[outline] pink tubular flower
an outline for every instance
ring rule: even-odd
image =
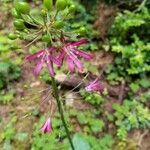
[[[75,47],[85,44],[89,42],[85,39],[81,39],[81,40],[75,42],[67,43],[69,44],[64,44],[64,45],[61,49],[62,53],[61,51],[61,54],[58,59],[62,61],[62,63],[65,58],[66,58],[68,65],[69,70],[72,72],[76,69],[74,68],[77,67],[80,73],[81,72],[83,71],[83,66],[79,59],[79,57],[82,57],[86,59],[91,59],[93,57],[92,54],[90,54],[81,50],[80,50]]]
[[[100,83],[98,79],[96,79],[92,82],[87,86],[86,86],[85,90],[89,92],[99,92],[103,91],[103,87],[101,83]]]
[[[42,133],[51,133],[52,131],[52,127],[51,120],[52,119],[48,118],[42,127],[41,130]]]
[[[34,74],[36,75],[40,75],[39,74],[44,64],[44,62],[47,66],[49,72],[52,77],[55,75],[54,69],[53,67],[53,63],[54,63],[59,66],[60,66],[61,62],[62,61],[60,61],[53,56],[52,56],[51,52],[56,49],[54,48],[50,47],[52,48],[48,48],[38,51],[38,52],[27,57],[26,56],[26,60],[30,61],[35,60],[37,61],[37,64],[34,70]]]

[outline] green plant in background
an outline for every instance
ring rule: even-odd
[[[125,139],[127,135],[128,131],[129,131],[134,128],[144,129],[145,128],[149,128],[150,126],[150,112],[147,107],[144,107],[143,104],[142,104],[136,100],[130,101],[132,100],[124,100],[123,104],[122,105],[115,103],[117,104],[113,104],[113,108],[115,111],[114,115],[116,119],[115,118],[115,123],[118,128],[117,132],[117,136],[121,139]]]
[[[19,67],[11,62],[11,61],[6,60],[2,60],[1,62],[0,60],[0,103],[5,104],[7,104],[13,100],[15,95],[15,90],[12,90],[11,88],[11,84],[15,82],[17,80],[18,80],[21,74],[21,70],[20,67]]]
[[[21,70],[19,66],[20,62],[20,59],[16,59],[12,62],[10,59],[12,56],[12,51],[17,48],[16,43],[9,40],[7,36],[3,33],[1,34],[4,36],[0,36],[0,58],[1,56],[0,61],[0,89],[8,87],[10,83],[18,79],[19,79],[19,78],[21,74]]]
[[[3,89],[0,93],[0,104],[8,104],[13,100],[15,96],[15,92],[12,90],[11,90],[7,92],[4,90]]]
[[[116,69],[118,69],[120,73],[125,72],[130,75],[131,74],[138,74],[144,72],[148,72],[150,71],[149,60],[149,53],[150,47],[149,34],[148,27],[150,24],[150,13],[148,9],[149,8],[143,7],[140,11],[134,12],[129,11],[127,10],[121,13],[118,13],[113,24],[111,29],[110,30],[110,41],[111,51],[116,53],[116,59],[115,61]]]
[[[80,90],[81,97],[82,96],[85,100],[85,101],[95,106],[99,106],[104,100],[104,99],[100,94],[96,93],[89,93],[83,90]]]
[[[0,87],[1,89],[8,86],[9,83],[13,81],[18,79],[20,76],[21,72],[20,68],[11,62],[7,60],[4,60],[0,62]]]
[[[16,116],[10,116],[12,117],[8,124],[5,124],[7,125],[3,128],[4,130],[0,135],[0,148],[2,146],[3,148],[4,149],[11,149],[12,147],[11,143],[15,135],[16,131],[14,125],[15,124],[17,120]],[[2,141],[4,141],[4,144],[2,145],[1,144]],[[1,122],[0,125],[1,127]]]
[[[80,125],[83,126],[83,131],[91,134],[97,134],[103,131],[103,130],[105,126],[105,124],[103,120],[101,119],[100,118],[100,112],[97,112],[99,111],[93,109],[93,111],[92,112],[90,111],[84,111],[80,114],[76,114],[76,117]],[[93,114],[91,113],[93,112]]]
[[[115,120],[115,124],[117,128],[117,132],[116,134],[121,141],[126,141],[128,134],[131,129],[144,129],[150,127],[150,113],[147,107],[145,106],[149,100],[149,89],[150,85],[149,80],[149,76],[148,76],[150,69],[149,59],[150,49],[149,32],[148,27],[150,24],[150,11],[146,6],[142,6],[140,10],[132,11],[127,10],[118,13],[112,26],[110,30],[110,34],[109,41],[110,49],[115,55],[114,63],[109,65],[106,71],[106,75],[107,74],[106,78],[111,84],[116,85],[120,83],[123,79],[128,84],[129,88],[128,92],[126,96],[129,100],[123,100],[123,104],[113,104],[113,109],[116,111],[113,115]],[[120,146],[125,149],[126,145],[127,146],[125,142],[122,142]]]
[[[88,141],[90,145],[92,150],[96,150],[100,149],[105,150],[111,150],[112,148],[112,144],[113,146],[114,141],[111,135],[107,134],[106,133],[104,137],[100,137],[100,139],[97,138],[92,136],[84,136],[84,138]]]

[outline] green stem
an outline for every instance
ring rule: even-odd
[[[33,22],[38,25],[43,25],[40,23],[35,19],[34,20],[34,16],[33,18],[31,14],[28,15]]]
[[[148,0],[143,0],[139,7],[138,7],[136,11],[140,11],[145,5],[147,1]]]
[[[56,83],[56,81],[54,77],[52,77],[52,85],[54,96],[56,100],[58,108],[58,110],[60,114],[61,119],[66,132],[68,140],[69,140],[70,145],[72,149],[73,150],[75,150],[75,148],[74,148],[72,140],[70,135],[69,130],[66,123],[63,111],[62,105],[59,98],[58,89]]]

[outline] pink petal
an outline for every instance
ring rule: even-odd
[[[44,133],[51,132],[52,130],[52,126],[50,118],[48,118],[46,122],[44,124],[41,129],[41,132]]]
[[[76,56],[77,55],[75,55],[72,53],[71,52],[69,56],[71,60],[72,60],[79,70],[79,72],[82,72],[83,70],[83,66],[79,60]]]
[[[34,59],[38,58],[43,55],[44,51],[42,50],[39,51],[33,54],[26,57],[25,59],[29,61],[33,60]]]
[[[49,51],[57,50],[53,47],[50,47],[46,49],[50,50]]]
[[[55,75],[55,74],[52,62],[51,61],[47,59],[46,62],[47,67],[49,72],[52,77],[56,76]]]
[[[74,61],[73,63],[72,59],[69,58],[71,57],[67,57],[67,58],[68,65],[70,72],[74,72],[75,66]]]
[[[76,55],[81,56],[84,58],[89,59],[93,58],[93,55],[84,51],[80,50],[76,48],[74,48],[74,51]]]
[[[43,66],[43,62],[44,63],[41,59],[36,66],[34,70],[34,73],[36,76],[39,75],[40,72]]]
[[[63,62],[63,58],[64,59],[66,54],[65,51],[62,51],[60,55],[59,55],[57,59],[61,62],[60,66],[61,66]]]
[[[85,88],[87,92],[88,91],[102,91],[103,89],[103,87],[99,81],[98,77],[97,79],[92,82]]]
[[[50,60],[56,64],[56,65],[61,66],[62,62],[57,58],[57,59],[54,57],[50,55],[49,56],[49,60]]]
[[[62,51],[60,55],[58,57],[59,61],[60,60],[64,59],[65,55],[65,51]]]
[[[88,40],[86,39],[81,39],[81,40],[74,42],[70,43],[71,46],[79,46],[85,44],[89,43],[88,42]]]

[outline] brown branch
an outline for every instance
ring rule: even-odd
[[[57,75],[56,78],[57,82],[62,85],[68,88],[73,88],[77,86],[82,80],[82,77],[77,76],[73,75],[70,75],[68,78],[67,75],[63,74],[59,74],[61,75]],[[112,86],[108,84],[106,83],[108,82],[101,81],[102,84],[104,88],[106,88],[108,91],[109,95],[114,97],[118,98],[118,95],[120,100],[120,101],[124,98],[127,92],[126,88],[125,90],[125,86],[123,83],[122,87],[122,91],[123,91],[120,95],[120,97],[119,95],[120,91],[120,87],[116,86]],[[86,88],[85,87],[89,81],[88,80],[84,80],[80,86],[79,85],[78,89],[82,88]]]

